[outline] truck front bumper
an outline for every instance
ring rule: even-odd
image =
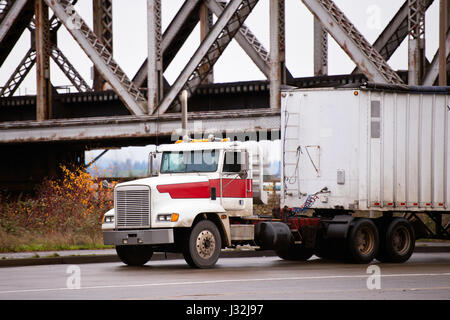
[[[111,231],[103,231],[103,237],[105,245],[128,245],[151,244],[167,244],[174,243],[173,229],[151,229],[149,230],[133,230]]]

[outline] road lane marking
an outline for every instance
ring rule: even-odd
[[[102,289],[134,288],[145,287],[172,286],[195,285],[201,285],[225,283],[246,282],[279,281],[290,281],[313,280],[341,279],[346,278],[350,279],[353,278],[368,278],[367,274],[362,275],[345,275],[323,276],[295,277],[260,278],[240,279],[207,280],[203,281],[194,281],[174,282],[156,283],[113,285],[80,287],[79,289],[70,289],[66,287],[60,288],[27,289],[0,291],[0,294],[27,293],[36,292],[62,291]],[[436,276],[450,276],[450,273],[424,273],[420,274],[385,274],[380,277],[413,277]]]

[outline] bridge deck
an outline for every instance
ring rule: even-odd
[[[129,139],[155,137],[170,137],[174,135],[178,140],[181,120],[180,113],[170,113],[157,116],[126,116],[47,120],[43,121],[17,121],[0,123],[0,143],[24,143],[69,141],[73,142],[106,139]],[[262,132],[280,130],[280,110],[264,109],[199,112],[189,112],[188,117],[188,129],[191,133],[204,134],[213,134],[251,132]]]

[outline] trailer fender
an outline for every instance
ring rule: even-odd
[[[354,217],[347,215],[338,215],[333,217],[333,219],[329,220],[323,220],[326,226],[325,238],[330,239],[342,239],[347,238],[348,232],[353,221],[354,221]]]

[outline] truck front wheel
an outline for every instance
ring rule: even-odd
[[[210,268],[214,266],[220,256],[221,248],[221,239],[219,231],[216,225],[212,221],[206,220],[202,220],[193,227],[187,238],[186,246],[183,251],[183,255],[186,261],[191,267],[198,268]]]
[[[117,254],[122,262],[130,266],[141,266],[148,262],[151,258],[153,254],[153,251],[151,247],[146,245],[125,245],[123,246],[116,246],[116,250]]]
[[[375,257],[378,251],[379,245],[379,238],[378,231],[375,225],[371,220],[367,219],[358,219],[355,223],[350,231],[348,239],[348,246],[350,257],[353,262],[360,263],[370,263]]]

